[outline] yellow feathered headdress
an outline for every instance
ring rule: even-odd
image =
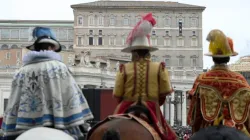
[[[235,56],[239,54],[236,52],[234,52],[233,40],[225,35],[223,32],[217,29],[214,30],[210,31],[207,37],[207,41],[209,41],[210,42],[209,47],[209,53],[208,53],[204,55],[215,57],[222,57]]]

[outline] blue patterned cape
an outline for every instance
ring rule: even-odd
[[[85,121],[93,118],[93,116],[86,100],[82,92],[65,64],[59,61],[61,60],[60,55],[52,51],[45,51],[37,52],[31,51],[24,56],[23,61],[24,66],[16,73],[14,77],[12,82],[11,93],[6,111],[4,117],[2,127],[3,132],[4,130],[4,135],[10,135],[38,126],[53,126],[59,129],[65,129],[84,124]]]

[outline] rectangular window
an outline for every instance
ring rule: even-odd
[[[184,59],[183,58],[179,58],[179,62],[178,66],[183,66],[183,65],[184,61],[183,63]]]
[[[168,47],[171,46],[171,38],[165,38],[164,43],[164,45]]]
[[[110,20],[110,25],[113,26],[115,25],[115,18],[113,16]]]
[[[82,37],[78,37],[77,40],[77,45],[82,45]]]
[[[79,16],[81,17],[78,17],[78,25],[83,25],[83,17]]]
[[[166,36],[169,36],[169,31],[166,31]]]
[[[94,45],[94,41],[93,37],[89,37],[89,45]]]
[[[191,65],[194,67],[197,66],[197,59],[195,58],[190,59],[192,60],[191,64],[192,63]]]
[[[109,40],[109,44],[111,45],[115,45],[115,38],[114,37],[110,37]]]
[[[151,44],[156,46],[158,42],[157,38],[152,38],[151,40]]]
[[[102,30],[99,30],[99,35],[102,35]]]
[[[156,35],[156,31],[154,29],[152,32],[152,35]]]
[[[127,18],[126,17],[123,21],[123,23],[125,26],[129,25],[129,19]]]
[[[191,27],[196,27],[197,25],[197,19],[193,19],[195,18],[191,19]]]
[[[103,45],[103,41],[102,37],[99,37],[98,40],[98,45]]]
[[[122,37],[122,45],[126,45],[126,38],[124,37]]]
[[[198,45],[198,43],[197,38],[192,38],[191,41],[191,46],[193,47],[197,47]]]
[[[99,26],[103,26],[104,24],[104,17],[100,16],[98,19],[98,24]]]
[[[89,25],[92,26],[94,25],[94,18],[95,17],[91,16],[89,18]]]
[[[93,35],[93,30],[89,30],[89,35]]]
[[[167,17],[165,20],[165,26],[170,26],[170,18]]]
[[[4,99],[4,112],[6,110],[8,103],[8,99]]]
[[[184,45],[184,39],[182,38],[178,38],[177,41],[177,46],[179,47],[183,47]]]
[[[6,54],[6,59],[10,60],[9,59],[11,58],[11,54],[12,53],[8,52]]]
[[[140,18],[136,18],[136,24],[142,19]]]
[[[20,58],[21,57],[21,53],[22,52],[18,51],[16,53],[16,58]]]
[[[1,32],[1,39],[9,39],[10,37],[10,30],[8,29],[2,29]]]
[[[165,61],[166,66],[170,66],[170,59],[168,58],[166,58]]]

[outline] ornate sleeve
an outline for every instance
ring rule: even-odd
[[[115,86],[113,92],[113,96],[117,98],[121,98],[124,92],[124,88],[125,74],[125,67],[122,63],[119,68],[119,70],[116,75]]]
[[[159,98],[159,104],[162,105],[164,104],[165,100],[167,95],[173,92],[173,89],[170,82],[168,70],[165,67],[165,63],[162,62],[160,65],[159,70],[159,95],[160,93]]]
[[[159,90],[160,95],[164,95],[164,96],[169,94],[173,92],[173,90],[170,82],[168,70],[165,68],[165,63],[161,63],[159,71],[159,80],[160,92]]]

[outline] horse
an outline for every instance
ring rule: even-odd
[[[87,136],[87,140],[130,140],[128,139],[135,140],[155,140],[155,136],[156,137],[160,138],[156,132],[154,134],[158,136],[151,135],[153,134],[144,126],[136,121],[132,119],[125,118],[119,117],[115,117],[113,118],[112,118],[97,124],[90,130]],[[142,119],[152,128],[151,126],[153,121],[152,120],[149,110],[144,106],[140,104],[137,104],[133,106],[129,108],[128,108],[124,114],[132,114],[137,117]]]
[[[191,136],[190,140],[250,140],[250,137],[235,128],[229,127],[222,125],[218,125],[220,126],[211,126],[204,128],[203,128],[196,132]]]

